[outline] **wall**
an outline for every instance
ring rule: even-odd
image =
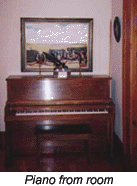
[[[56,17],[89,18],[94,18],[94,29],[93,52],[93,72],[90,74],[109,74],[109,38],[109,33],[110,29],[109,26],[111,15],[111,0],[79,0],[9,0],[0,0],[0,22],[1,20],[0,29],[0,40],[1,44],[0,57],[0,86],[1,84],[0,91],[0,130],[3,131],[5,130],[4,117],[4,108],[7,97],[6,86],[6,82],[5,80],[7,76],[15,74],[28,74],[26,73],[21,73],[20,68],[21,70],[20,58],[21,54],[20,47],[20,17],[53,17],[58,18]]]
[[[122,118],[122,46],[123,48],[122,43],[123,42],[122,37],[123,27],[122,29],[123,19],[122,11],[123,13],[123,0],[112,0],[112,25],[111,44],[111,70],[110,68],[112,79],[112,84],[111,88],[112,92],[112,97],[115,104],[116,109],[115,120],[115,133],[117,134],[121,141],[123,141],[123,137]],[[113,26],[113,22],[115,18],[115,16],[118,16],[120,20],[121,28],[121,40],[118,42],[117,43],[114,37]]]

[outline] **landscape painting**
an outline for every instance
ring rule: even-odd
[[[42,56],[41,67],[42,71],[53,71],[54,67],[59,68],[63,63],[69,69],[74,72],[79,70],[79,65],[81,65],[82,71],[92,71],[92,55],[93,43],[92,39],[93,35],[93,19],[49,19],[27,18],[21,18],[21,54],[22,52],[21,59],[21,63],[22,71],[38,71],[39,67],[40,57],[38,56]]]

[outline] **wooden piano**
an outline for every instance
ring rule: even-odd
[[[109,149],[111,156],[113,151],[113,134],[114,112],[114,104],[110,96],[110,82],[111,78],[108,76],[71,76],[67,78],[56,78],[52,76],[44,76],[40,78],[36,76],[10,76],[6,79],[7,81],[7,100],[5,108],[6,136],[6,160],[7,164],[10,164],[13,155],[30,154],[36,153],[36,137],[34,133],[36,126],[41,125],[45,126],[62,125],[83,125],[88,124],[91,130],[90,145],[90,149],[99,151],[103,151]]]

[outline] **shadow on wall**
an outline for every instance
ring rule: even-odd
[[[122,106],[120,102],[119,103],[120,96],[121,96],[117,90],[116,81],[113,79],[112,78],[111,85],[111,98],[112,98],[115,105],[115,117],[114,130],[116,134],[119,138],[122,138],[122,128],[121,130],[122,126]]]

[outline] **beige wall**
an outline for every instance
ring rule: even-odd
[[[113,77],[111,89],[112,93],[112,97],[116,107],[115,122],[115,133],[117,134],[121,141],[123,141],[123,137],[122,118],[122,47],[123,49],[122,40],[122,34],[123,33],[121,33],[121,40],[117,43],[114,37],[113,26],[112,24],[112,31],[111,44],[111,70],[110,68],[112,79]],[[121,26],[121,31],[122,32],[123,32],[122,24],[123,14],[122,16],[123,8],[123,0],[112,0],[112,23],[114,22],[115,16],[118,16],[120,20]]]
[[[94,18],[94,27],[93,50],[93,73],[90,74],[109,74],[109,51],[110,53],[109,46],[109,34],[110,30],[109,25],[111,17],[111,0],[9,0],[0,0],[0,44],[1,48],[0,53],[0,130],[3,131],[5,130],[4,117],[4,108],[6,100],[6,82],[5,80],[7,76],[15,74],[29,74],[27,73],[21,73],[20,68],[21,70],[20,55],[21,57],[20,44],[20,17],[50,17],[61,18],[65,17],[74,18]]]

